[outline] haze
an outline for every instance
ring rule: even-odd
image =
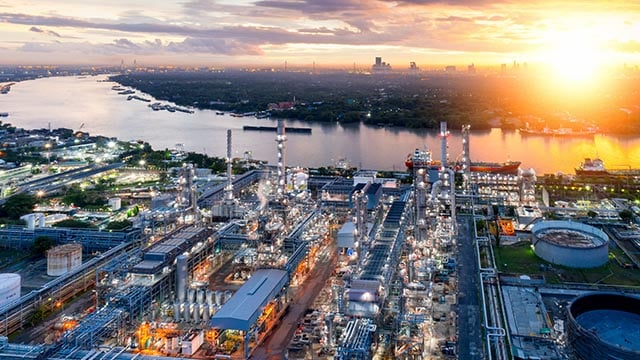
[[[620,1],[519,2],[482,0],[437,1],[425,0],[374,1],[370,0],[203,0],[186,1],[116,0],[98,3],[79,0],[49,1],[28,1],[0,0],[0,62],[7,64],[76,64],[119,65],[123,60],[126,64],[159,65],[231,66],[262,65],[281,66],[286,60],[290,66],[308,66],[315,61],[318,67],[336,66],[369,68],[375,56],[381,56],[396,69],[406,69],[410,60],[425,68],[444,64],[494,66],[515,61],[531,64],[550,64],[561,72],[570,69],[573,77],[584,76],[602,65],[638,64],[640,55],[640,3]]]

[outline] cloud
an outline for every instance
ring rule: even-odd
[[[263,53],[259,47],[251,44],[244,44],[240,42],[221,39],[201,38],[187,38],[183,41],[171,42],[164,42],[161,40],[135,42],[125,38],[119,38],[110,43],[103,44],[86,42],[74,43],[52,42],[54,43],[34,42],[29,42],[24,44],[20,49],[25,52],[32,52],[51,53],[58,52],[91,54],[112,55],[125,55],[129,54],[144,55],[152,55],[173,53],[186,54],[191,54],[202,53],[216,55],[262,55]]]
[[[380,4],[376,1],[366,0],[262,0],[254,3],[256,6],[281,9],[298,11],[302,13],[333,13],[345,11],[354,11],[352,10],[365,11],[380,8]]]
[[[54,31],[50,30],[44,30],[39,28],[35,26],[32,26],[29,30],[29,31],[39,33],[48,35],[60,38],[62,37],[60,34]]]

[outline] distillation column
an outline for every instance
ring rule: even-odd
[[[447,124],[444,120],[440,124],[441,149],[441,168],[443,169],[448,167],[448,152],[447,137],[449,136],[449,132],[447,129]]]
[[[465,191],[469,190],[471,185],[470,182],[470,168],[471,164],[470,157],[470,125],[462,125],[462,163],[463,183]]]
[[[276,138],[278,159],[278,168],[277,172],[278,178],[278,184],[277,191],[279,195],[284,195],[286,192],[286,164],[285,160],[286,150],[285,141],[286,143],[285,120],[279,119],[277,123],[277,134]]]
[[[233,192],[232,169],[232,132],[229,128],[227,131],[227,151],[226,155],[227,167],[227,183],[224,189],[224,198],[222,206],[222,215],[225,217],[230,219],[233,218],[235,208],[235,204]]]

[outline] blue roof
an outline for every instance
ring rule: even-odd
[[[287,272],[283,270],[273,269],[258,269],[251,277],[211,319],[210,325],[214,328],[248,331],[251,326],[258,318],[261,314],[264,308],[278,293],[288,280]]]

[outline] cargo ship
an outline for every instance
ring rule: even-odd
[[[507,161],[502,163],[494,162],[472,162],[470,168],[470,172],[479,172],[501,174],[517,174],[521,161]]]
[[[579,167],[575,168],[576,175],[581,176],[600,176],[617,177],[640,176],[640,169],[634,169],[630,167],[627,167],[615,169],[607,169],[604,164],[603,160],[599,158],[585,158],[585,160],[581,163]]]
[[[581,163],[579,167],[575,168],[576,175],[585,175],[589,176],[604,175],[609,175],[609,173],[606,169],[602,160],[598,158],[585,158],[585,160]]]
[[[575,130],[571,128],[562,128],[552,129],[547,127],[540,129],[522,128],[518,129],[521,135],[547,136],[568,137],[590,137],[596,134],[596,128],[590,128],[578,130]]]
[[[472,162],[470,168],[470,172],[477,172],[501,174],[517,174],[521,161],[507,161],[502,163],[494,162]],[[405,166],[409,169],[413,169],[414,166],[419,166],[431,169],[439,169],[441,162],[432,159],[430,151],[417,149],[413,153],[408,155],[405,161]],[[454,167],[457,172],[462,169],[462,164],[456,163]]]

